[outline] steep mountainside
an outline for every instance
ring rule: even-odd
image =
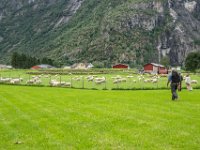
[[[133,66],[141,65],[148,62],[159,62],[164,58],[169,57],[172,65],[182,65],[188,53],[192,51],[200,50],[200,0],[5,0],[0,2],[0,63],[9,62],[10,57],[13,52],[18,52],[39,57],[47,57],[52,58],[65,64],[69,64],[82,61],[91,62],[99,66],[109,66],[114,63],[120,62],[129,64]]]

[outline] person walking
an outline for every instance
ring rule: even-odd
[[[185,80],[186,86],[188,91],[192,91],[191,80],[191,79],[188,73],[185,78]]]
[[[172,73],[169,75],[167,85],[167,88],[170,82],[170,84],[172,96],[172,100],[174,100],[178,99],[177,89],[181,88],[180,87],[180,77],[177,71],[176,70],[172,70]]]

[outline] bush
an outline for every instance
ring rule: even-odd
[[[193,53],[189,53],[186,59],[185,63],[185,67],[187,71],[191,71],[194,72],[198,69],[200,69],[200,52],[191,52]]]

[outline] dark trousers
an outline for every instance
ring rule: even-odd
[[[172,100],[178,99],[177,88],[178,90],[178,83],[171,83],[171,88],[172,96]]]

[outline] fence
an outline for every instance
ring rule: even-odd
[[[126,90],[133,89],[137,90],[140,89],[166,89],[167,77],[164,77],[156,78],[156,82],[152,82],[152,80],[150,76],[144,76],[143,79],[138,78],[138,74],[131,77],[125,76],[127,75],[122,75],[119,77],[111,75],[90,75],[88,76],[84,75],[80,76],[72,75],[41,75],[19,74],[14,74],[16,75],[8,74],[0,74],[0,84],[22,85],[33,86],[43,86],[62,87],[71,88],[92,89],[97,89],[101,90],[105,89],[112,90],[110,89],[117,90],[122,89]],[[197,79],[198,83],[193,85],[193,88],[199,88],[199,84],[200,78],[199,76],[192,77],[196,79]],[[185,84],[183,82],[183,88],[185,88]]]

